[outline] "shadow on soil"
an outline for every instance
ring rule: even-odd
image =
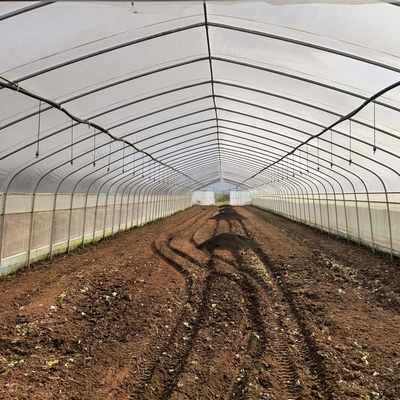
[[[197,249],[201,250],[205,250],[211,253],[215,250],[228,250],[232,252],[237,252],[241,250],[248,250],[250,249],[255,250],[259,248],[259,245],[253,240],[243,236],[230,233],[223,233],[215,237],[204,242],[197,246]]]
[[[205,250],[210,253],[217,249],[220,250],[228,250],[233,253],[242,250],[254,249],[252,250],[259,249],[259,245],[253,240],[247,237],[241,235],[237,235],[232,233],[222,233],[198,245],[197,249],[201,250]],[[240,215],[230,206],[221,206],[219,210],[219,214],[211,218],[218,221],[223,220],[231,221],[234,220],[241,220],[246,219]]]
[[[224,205],[226,206],[223,206],[219,207],[219,214],[209,219],[213,219],[218,221],[223,220],[231,221],[232,220],[240,220],[247,219],[240,215],[230,206]]]

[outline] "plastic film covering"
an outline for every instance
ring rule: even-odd
[[[0,2],[0,203],[0,274],[5,274],[22,265],[176,212],[197,203],[211,204],[212,194],[204,192],[201,198],[192,195],[215,182],[226,182],[251,193],[252,203],[339,236],[396,255],[400,254],[399,178],[400,44],[400,8],[390,2],[358,1],[349,2],[277,1],[146,1],[122,2]],[[230,194],[232,204],[246,204],[239,191]]]

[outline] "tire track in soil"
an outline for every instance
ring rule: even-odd
[[[167,348],[172,339],[177,333],[179,326],[179,322],[185,318],[185,311],[184,309],[174,324],[171,335],[167,338],[157,335],[154,339],[152,343],[148,346],[152,351],[140,365],[143,374],[135,383],[125,382],[120,385],[131,390],[136,389],[133,393],[130,394],[130,398],[138,398],[142,399],[143,393],[148,383],[151,379],[157,366],[157,364],[165,348]],[[164,241],[170,242],[172,239],[171,233],[166,233],[152,242],[152,250],[155,255],[162,259],[165,263],[173,268],[185,278],[185,290],[188,295],[189,300],[191,288],[193,285],[193,281],[189,272],[178,263],[166,256],[162,248]],[[201,210],[178,226],[174,227],[173,234],[176,235],[185,232],[188,227],[192,227],[203,226],[205,220],[209,219],[210,210]]]
[[[202,299],[197,302],[197,306],[194,310],[197,317],[191,317],[194,322],[191,328],[190,337],[183,337],[187,342],[187,346],[183,346],[181,351],[175,351],[175,361],[170,364],[168,370],[171,376],[163,381],[165,383],[162,393],[157,393],[157,398],[170,398],[179,383],[178,382],[184,371],[187,361],[200,330],[203,327],[206,316],[210,314],[209,306],[212,289],[215,283],[221,284],[221,280],[226,279],[231,283],[233,277],[218,274],[213,271],[204,279],[203,290],[197,291],[202,293]],[[182,263],[173,260],[171,256],[166,256],[166,249],[173,251],[177,255],[187,260],[197,267],[207,270],[213,270],[212,266],[212,260],[209,260],[206,266],[200,263],[192,257],[171,245],[172,240],[169,239],[165,244],[166,246],[161,252],[164,259],[167,258],[170,263],[176,267],[182,268]],[[178,332],[181,323],[177,324],[178,329],[176,330],[170,343],[179,343],[182,336],[182,332]],[[221,228],[218,220],[211,232],[214,237],[217,231]],[[192,290],[197,288],[192,281],[188,283]],[[190,241],[194,242],[193,238],[197,231],[191,235]],[[193,304],[193,299],[189,299],[187,304]],[[185,319],[181,317],[178,322],[182,322]],[[166,367],[162,368],[158,365],[158,369],[162,369],[166,370]],[[169,356],[168,352],[162,352]]]
[[[110,370],[108,374],[109,376],[109,380],[114,380],[113,388],[107,392],[107,399],[110,395],[115,396],[117,394],[115,386],[119,386],[120,389],[128,390],[128,392],[142,386],[145,381],[150,377],[152,365],[155,363],[158,356],[158,351],[148,354],[144,353],[144,356],[136,358],[136,364],[130,363],[125,364],[123,369],[112,379],[112,375],[115,371]],[[147,346],[151,349],[158,349],[157,344],[166,340],[166,337],[157,333],[152,339],[152,343]],[[134,381],[123,378],[128,375],[128,372],[134,370],[133,375],[136,375]],[[201,210],[189,218],[190,221],[196,220],[201,213]],[[178,228],[186,225],[188,220],[183,221],[178,227]],[[137,398],[136,395],[131,394],[129,398]],[[100,394],[106,398],[106,393]],[[135,374],[139,372],[139,376]]]
[[[211,272],[206,279],[203,295],[202,305],[209,303],[210,295],[213,284],[217,282],[220,283],[221,279],[225,279],[231,283],[237,283],[246,299],[246,303],[247,312],[250,317],[251,324],[245,328],[253,331],[246,335],[245,343],[241,347],[246,349],[246,355],[250,360],[261,355],[263,350],[266,346],[266,339],[263,330],[259,330],[263,325],[263,319],[260,312],[260,305],[258,301],[258,296],[253,295],[258,291],[256,287],[245,274],[237,275],[238,267],[229,272],[217,271],[217,269],[228,269],[232,270],[232,267],[222,259],[215,255],[211,255],[210,261],[205,266]],[[195,341],[199,334],[200,326],[204,329],[204,322],[210,310],[203,307],[198,312],[199,317],[196,322],[190,344],[184,354],[184,358],[179,360],[179,366],[174,378],[174,384],[167,388],[161,396],[161,398],[170,398],[175,388],[179,385],[183,375],[187,361]],[[230,393],[230,398],[242,398],[248,384],[248,374],[249,366],[240,365],[237,369],[234,379],[230,383],[229,387],[223,388],[223,393]],[[227,229],[229,233],[232,231],[232,221],[217,221],[212,236],[214,237],[218,234],[223,234]],[[170,246],[170,249],[180,256],[193,263],[200,265],[190,256],[178,249]],[[249,364],[253,362],[245,359],[244,363]],[[193,244],[195,234],[190,237]],[[253,356],[249,356],[250,352]]]
[[[224,279],[231,283],[235,283],[241,290],[241,292],[246,299],[246,308],[250,318],[251,326],[241,327],[249,331],[241,348],[246,350],[246,358],[251,359],[250,353],[254,353],[259,356],[265,346],[265,334],[258,328],[263,325],[263,320],[259,310],[260,306],[257,297],[253,294],[257,289],[246,276],[237,274],[237,269],[233,271],[231,266],[222,259],[216,255],[212,255],[205,267],[210,271],[206,279],[205,286],[203,293],[203,300],[200,304],[210,304],[210,294],[215,283],[220,283]],[[221,393],[230,393],[230,398],[240,398],[245,391],[248,382],[246,371],[248,368],[241,366],[236,368],[237,371],[228,386],[218,388],[223,391]],[[179,386],[182,380],[182,376],[184,373],[188,358],[196,340],[199,335],[200,325],[205,331],[204,322],[211,309],[207,306],[200,309],[199,318],[195,326],[195,330],[190,348],[187,349],[184,360],[180,360],[180,367],[175,380],[175,386]],[[218,220],[212,235],[214,237],[219,234],[224,234],[227,229],[230,234],[232,229],[232,225],[231,221]],[[175,248],[172,248],[178,255],[192,262],[195,262],[192,257]],[[162,398],[170,398],[175,387],[170,387]],[[219,371],[225,378],[228,376]],[[229,272],[223,271],[227,269],[232,271]],[[238,355],[239,349],[234,352]],[[210,362],[210,358],[206,361]],[[214,380],[218,378],[214,376]]]
[[[170,397],[175,387],[176,380],[182,374],[186,359],[192,346],[193,338],[197,336],[200,326],[199,320],[203,319],[202,304],[204,304],[204,296],[207,296],[207,281],[205,290],[200,288],[198,283],[193,281],[193,271],[190,271],[190,266],[205,269],[203,265],[197,260],[186,253],[175,248],[171,244],[173,237],[164,235],[163,240],[152,242],[153,250],[159,257],[185,277],[186,289],[188,296],[184,309],[178,319],[168,341],[164,345],[159,353],[158,360],[155,360],[151,369],[151,373],[144,383],[140,398],[153,399],[165,399]],[[190,236],[190,243],[194,242],[194,235],[205,226],[212,216],[207,213],[206,217],[201,219],[202,225],[198,227],[199,221],[190,224],[191,232],[185,231],[185,237]],[[190,323],[187,321],[195,321],[190,328],[191,331],[189,340],[181,340],[186,337],[188,327],[183,322]],[[154,389],[151,385],[154,380],[154,386],[162,384],[162,389],[158,391],[149,392]],[[214,235],[218,227],[218,222],[212,230],[212,235]],[[181,348],[176,348],[177,343],[185,343]],[[175,361],[172,360],[172,353],[175,353],[174,357]],[[180,229],[180,233],[183,233],[183,229]],[[175,237],[178,236],[175,230]],[[185,262],[188,261],[189,265]]]
[[[173,398],[180,392],[187,392],[189,388],[190,395],[196,394],[196,398],[201,398],[202,394],[205,398],[216,397],[218,389],[223,393],[228,392],[232,386],[232,381],[224,382],[223,378],[228,376],[233,367],[223,370],[220,366],[216,366],[219,358],[224,359],[226,365],[227,356],[218,344],[224,335],[217,326],[211,315],[217,311],[212,307],[216,304],[212,303],[213,297],[213,292],[217,289],[222,290],[232,283],[232,276],[214,272],[209,274],[204,283],[203,295],[200,306],[197,310],[197,317],[193,324],[187,346],[178,359],[171,365],[174,370],[172,384],[166,388],[160,398],[165,399]],[[204,341],[203,338],[207,338],[211,341],[210,348],[213,352],[205,353],[201,347],[209,341]],[[190,369],[194,370],[201,377],[200,382],[196,381],[196,373],[192,379],[190,379],[191,373]],[[230,309],[222,304],[218,311],[221,313]],[[195,353],[194,360],[189,364],[188,359]],[[245,325],[246,318],[241,316],[242,320],[240,325]],[[200,364],[199,368],[191,368],[194,363]],[[237,347],[238,352],[241,342],[238,336]],[[215,381],[219,382],[218,388],[213,388]],[[225,348],[225,353],[233,354],[230,348],[227,352]],[[201,385],[211,384],[206,390],[206,388]],[[207,379],[207,375],[211,377],[214,382]],[[235,292],[239,295],[240,291],[238,287]],[[207,374],[207,364],[211,372]],[[199,355],[199,350],[193,351],[200,348],[202,350]],[[233,290],[230,285],[229,290]],[[199,362],[199,359],[204,361]]]
[[[282,318],[278,319],[278,325],[273,329],[277,332],[284,332],[289,328],[292,332],[296,332],[296,340],[298,347],[299,354],[304,360],[303,365],[308,365],[308,371],[306,371],[306,379],[311,380],[311,395],[315,398],[333,398],[333,390],[329,382],[329,375],[322,357],[318,352],[318,347],[313,339],[312,331],[306,327],[306,323],[295,303],[292,293],[287,289],[281,276],[278,270],[259,246],[251,249],[254,254],[271,279],[266,284],[265,279],[259,271],[255,271],[254,268],[249,268],[249,274],[255,279],[259,281],[261,287],[267,292],[276,292],[275,296],[278,301],[280,297],[284,299],[282,315],[292,315],[291,326],[285,322]],[[277,343],[273,345],[280,350],[275,354],[278,356],[286,353],[284,349],[288,342],[294,340],[286,334],[285,337],[277,338]],[[239,232],[248,238],[252,236],[242,220],[238,220],[238,224]],[[293,374],[292,362],[286,358],[283,369],[285,371],[292,371],[291,376],[292,380],[297,375]],[[268,284],[272,284],[272,288],[268,288]],[[300,381],[301,384],[305,382]]]
[[[238,283],[246,297],[248,304],[247,308],[250,315],[250,320],[252,324],[246,328],[249,332],[245,351],[246,355],[234,382],[229,398],[234,399],[247,397],[250,380],[250,369],[256,364],[260,364],[260,360],[266,347],[268,342],[265,334],[262,310],[262,306],[259,301],[258,288],[245,274],[241,273],[237,267],[216,256],[218,262],[232,271],[227,275],[232,279],[237,279],[239,275],[239,283]]]
[[[252,334],[248,343],[246,353],[250,356],[247,363],[243,366],[239,377],[231,394],[230,398],[254,398],[257,394],[250,388],[257,388],[259,383],[263,391],[261,395],[265,398],[275,398],[271,396],[277,393],[285,399],[305,398],[303,389],[300,384],[297,388],[296,383],[301,376],[293,363],[297,356],[290,349],[290,338],[285,333],[286,327],[278,317],[275,322],[270,317],[276,298],[272,297],[270,291],[266,292],[255,278],[244,270],[243,266],[247,262],[237,253],[235,257],[235,262],[228,263],[236,275],[239,274],[242,280],[242,288],[247,293],[253,312],[252,319],[253,323]],[[218,257],[219,262],[228,262]],[[282,318],[288,314],[282,313]],[[268,322],[264,321],[267,317]]]
[[[227,259],[218,254],[211,255],[214,263],[225,264],[230,270],[230,275],[235,277],[240,276],[241,283],[240,285],[247,298],[250,306],[248,308],[253,323],[252,330],[252,334],[249,338],[246,348],[247,360],[242,366],[239,374],[236,379],[230,394],[230,398],[254,398],[257,394],[267,398],[271,398],[269,393],[249,393],[249,387],[256,387],[259,382],[264,389],[268,389],[271,385],[271,380],[262,379],[258,380],[260,374],[264,371],[269,368],[269,364],[265,362],[264,351],[267,347],[267,338],[264,317],[271,312],[264,307],[263,313],[261,310],[263,307],[259,299],[264,303],[268,304],[265,298],[266,294],[258,281],[242,267],[244,263],[243,257],[240,256],[240,241],[233,252],[234,246],[232,248],[233,260]],[[276,385],[279,390],[280,395],[284,394],[288,399],[293,398],[301,398],[302,390],[294,385],[297,381],[299,377],[295,368],[293,368],[292,360],[289,355],[284,358],[283,365],[275,371],[280,377]],[[287,355],[288,342],[287,337],[278,337],[278,341],[275,340],[270,346],[274,356],[272,360],[274,364],[281,354]],[[224,224],[227,225],[228,235],[232,233],[234,229],[235,217],[229,208],[226,208],[226,220],[222,218],[218,222],[217,228]],[[275,330],[284,332],[283,327],[275,327]],[[233,234],[241,241],[240,235]],[[245,232],[245,237],[250,238],[247,232]],[[240,226],[244,224],[239,220]],[[222,229],[220,234],[224,234]],[[230,240],[229,235],[226,240]],[[249,382],[252,379],[254,383]],[[281,392],[285,388],[284,393]]]
[[[252,293],[249,297],[253,312],[252,317],[254,328],[253,336],[249,340],[247,348],[247,352],[251,354],[251,361],[244,366],[231,394],[231,398],[237,398],[236,395],[243,399],[249,396],[253,398],[255,394],[248,393],[250,386],[257,386],[253,384],[249,384],[251,369],[256,376],[257,372],[254,368],[254,360],[259,361],[255,364],[261,364],[258,370],[260,374],[264,369],[269,367],[268,363],[262,360],[263,351],[266,347],[265,330],[261,329],[264,325],[263,317],[261,316],[259,299],[268,304],[263,287],[259,283],[243,266],[248,264],[244,257],[240,255],[240,243],[241,239],[240,235],[234,234],[239,240],[236,251],[231,250],[235,260],[226,260],[222,257],[217,255],[215,259],[222,263],[226,263],[232,267],[236,276],[238,272],[243,280],[244,285],[243,289],[245,293]],[[272,343],[272,351],[275,356],[272,361],[275,367],[274,375],[278,375],[280,378],[276,386],[279,388],[279,394],[282,394],[282,387],[286,389],[286,398],[304,398],[304,392],[303,387],[300,383],[300,376],[293,364],[294,356],[293,351],[290,351],[289,345],[290,339],[288,335],[277,335],[277,339]],[[233,231],[232,213],[228,212],[227,218],[224,222],[227,224],[229,233]],[[280,326],[275,326],[274,331],[285,332],[284,326],[281,322]],[[244,232],[246,237],[250,239],[248,232],[243,230],[244,224],[239,219],[239,227]],[[265,388],[269,388],[271,381],[259,381]],[[281,358],[281,365],[276,368],[276,360]],[[270,395],[268,392],[260,394],[266,397]],[[265,309],[264,315],[270,314],[269,310]],[[253,343],[256,341],[255,336],[259,343]],[[253,379],[254,383],[259,379]],[[283,354],[285,356],[282,361]]]
[[[300,316],[293,312],[293,306],[288,299],[288,295],[280,289],[277,276],[267,282],[252,267],[247,257],[236,248],[229,257],[217,245],[209,254],[209,261],[204,265],[195,257],[178,248],[173,238],[169,237],[162,243],[154,244],[157,254],[186,277],[186,281],[190,292],[187,303],[191,312],[183,311],[168,342],[163,348],[163,356],[158,365],[154,365],[147,386],[153,381],[156,383],[163,382],[163,388],[156,393],[149,393],[147,398],[168,399],[181,392],[180,385],[190,387],[187,377],[192,367],[186,363],[198,344],[200,334],[209,328],[206,323],[213,310],[210,307],[212,290],[224,280],[236,285],[246,299],[246,309],[248,316],[248,325],[245,329],[253,331],[243,337],[241,342],[247,356],[236,369],[235,377],[222,387],[224,393],[230,393],[229,398],[254,398],[258,389],[257,397],[274,399],[274,395],[280,398],[297,399],[309,397],[310,393],[316,398],[320,397],[320,386],[326,387],[319,372],[319,382],[311,373],[311,369],[315,367],[301,326],[298,322]],[[198,223],[192,226],[189,242],[199,248],[196,235],[207,231],[213,240],[220,235],[235,235],[241,240],[251,240],[250,234],[242,221],[217,219],[213,224],[208,220],[204,226],[197,229]],[[249,248],[269,275],[274,275],[267,257],[255,243]],[[208,273],[201,287],[194,283],[189,269],[207,269]],[[190,315],[193,322],[189,332],[182,327]],[[271,311],[275,311],[275,317],[265,322],[265,316],[271,316]],[[290,327],[296,338],[293,342],[293,336],[286,333]],[[259,393],[259,385],[270,392]],[[289,305],[283,306],[282,297]],[[233,230],[243,234],[232,234]],[[174,349],[177,343],[184,343]]]
[[[265,299],[266,293],[255,278],[241,267],[244,263],[239,251],[240,243],[238,248],[232,252],[234,260],[227,259],[219,255],[215,254],[211,257],[215,264],[224,264],[229,266],[230,270],[229,278],[240,276],[242,283],[240,285],[244,293],[246,293],[249,304],[249,311],[253,325],[252,329],[253,333],[248,340],[246,351],[247,355],[250,356],[242,367],[230,394],[230,398],[253,398],[261,393],[249,393],[249,387],[257,387],[258,375],[270,366],[265,362],[263,356],[264,351],[267,347],[267,339],[264,328],[265,324],[263,315],[267,315],[271,312],[264,307],[264,313],[261,312],[262,306],[259,298],[264,303],[268,303]],[[293,355],[288,353],[288,347],[289,337],[281,337],[278,335],[279,340],[274,342],[270,347],[274,348],[272,361],[275,365],[275,361],[281,353],[286,355],[284,364],[278,374],[281,375],[279,381],[274,385],[278,388],[280,396],[282,394],[282,387],[286,387],[285,398],[303,398],[303,391],[300,384],[297,388],[295,385],[299,378],[296,368],[293,367]],[[224,220],[219,221],[218,227],[224,224],[228,226],[228,232],[231,233],[234,229],[234,221],[230,219]],[[267,389],[271,386],[271,382],[263,378],[259,382],[262,386]],[[283,326],[279,326],[274,329],[284,332]],[[260,394],[268,399],[269,394],[264,392]],[[252,374],[253,383],[249,382]],[[245,234],[249,239],[249,234]],[[229,233],[227,238],[229,241]],[[240,239],[240,236],[235,235]]]

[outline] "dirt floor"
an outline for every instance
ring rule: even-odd
[[[400,399],[400,262],[374,255],[367,250],[252,207],[197,207],[55,259],[34,265],[29,269],[0,280],[0,399],[155,399]]]

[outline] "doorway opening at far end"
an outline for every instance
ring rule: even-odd
[[[202,205],[211,205],[222,206],[226,205],[237,206],[248,205],[252,204],[250,192],[239,187],[226,182],[221,181],[207,186],[198,191],[194,192],[193,199],[193,204]]]

